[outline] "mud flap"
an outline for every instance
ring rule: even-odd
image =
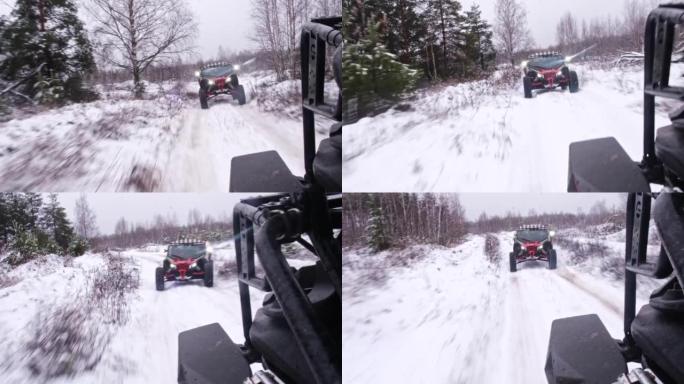
[[[627,372],[627,365],[618,347],[597,315],[591,314],[554,320],[552,324],[545,371],[548,383],[553,384],[614,383],[619,376]]]
[[[297,192],[301,190],[301,186],[298,180],[291,172],[279,154],[275,151],[267,151],[235,157],[232,157],[229,192],[275,192],[284,193]]]
[[[178,342],[178,383],[183,384],[187,383],[200,384],[242,384],[246,378],[251,376],[251,371],[239,348],[230,338],[218,323],[214,323],[179,333]]]
[[[571,143],[569,151],[569,163],[568,192],[650,192],[649,184],[639,167],[629,157],[625,151],[613,137],[597,139]]]

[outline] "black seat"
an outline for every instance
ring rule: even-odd
[[[252,345],[258,350],[269,364],[269,368],[281,376],[287,378],[286,382],[291,382],[305,384],[314,384],[314,379],[306,362],[297,345],[279,305],[273,294],[268,294],[264,299],[263,307],[257,310],[249,335]],[[297,273],[297,278],[305,290],[314,309],[320,320],[328,326],[333,340],[341,340],[341,323],[340,310],[341,304],[335,293],[334,288],[320,264],[301,268]]]
[[[662,160],[666,168],[673,172],[679,179],[684,179],[684,128],[677,127],[670,125],[658,129],[655,142],[656,155]]]
[[[684,337],[684,315],[659,310],[649,305],[645,305],[641,309],[631,325],[632,336],[651,364],[656,364],[658,367],[652,367],[656,373],[659,369],[675,383],[684,383]]]

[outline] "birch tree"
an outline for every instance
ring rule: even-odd
[[[197,26],[185,0],[88,0],[86,8],[95,22],[94,34],[99,40],[99,54],[103,62],[130,73],[133,79],[135,96],[139,98],[143,95],[142,74],[154,63],[174,59],[192,50],[197,31]]]

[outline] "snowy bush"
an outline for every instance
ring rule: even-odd
[[[7,260],[9,264],[15,266],[26,262],[38,255],[41,250],[39,246],[37,237],[32,231],[17,231],[17,233],[10,243],[9,247],[10,251]]]
[[[80,238],[75,238],[71,243],[69,247],[69,254],[73,256],[81,256],[87,251],[88,247],[88,245],[87,240]]]
[[[34,376],[48,379],[64,376],[73,376],[80,372],[94,369],[100,361],[114,331],[112,327],[124,325],[129,319],[128,301],[131,293],[139,287],[139,272],[131,259],[126,259],[114,254],[105,255],[107,263],[103,268],[95,270],[88,280],[88,288],[85,293],[69,297],[60,304],[52,307],[43,306],[51,310],[38,311],[32,322],[33,332],[25,347],[27,352],[27,366]]]
[[[487,258],[490,263],[495,264],[499,262],[500,258],[500,245],[498,237],[492,234],[486,234],[485,239],[484,252]]]
[[[107,257],[107,264],[103,270],[98,270],[92,277],[91,284],[91,288],[88,293],[88,300],[97,308],[101,311],[106,322],[117,324],[122,324],[126,322],[129,314],[129,310],[127,304],[127,295],[135,290],[139,287],[139,272],[136,268],[132,267],[133,263],[132,259],[109,253],[104,256]]]
[[[33,375],[47,379],[62,376],[71,376],[81,371],[93,369],[100,360],[109,340],[109,334],[100,331],[97,321],[93,321],[93,314],[88,307],[84,305],[84,297],[75,297],[71,300],[49,312],[42,311],[38,312],[32,324],[34,331],[31,339],[27,345],[28,355],[28,367]]]

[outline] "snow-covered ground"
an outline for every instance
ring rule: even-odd
[[[575,94],[560,90],[536,95],[533,99],[524,99],[521,80],[513,88],[497,86],[496,81],[481,81],[437,88],[419,93],[404,103],[412,106],[407,112],[393,109],[374,117],[367,117],[346,128],[343,140],[343,166],[345,191],[369,191],[494,192],[511,191],[566,192],[569,148],[571,142],[611,136],[615,137],[634,160],[642,158],[643,90],[643,72],[639,66],[617,66],[610,68],[582,64],[574,66],[580,78],[580,92]],[[668,124],[667,108],[661,106],[657,112],[656,127]]]
[[[484,253],[484,236],[470,234],[464,243],[452,248],[419,246],[401,251],[393,250],[374,255],[362,249],[344,253],[343,312],[343,375],[346,383],[478,383],[545,384],[544,366],[551,324],[554,319],[596,312],[614,337],[622,337],[623,283],[589,266],[592,262],[575,264],[570,260],[569,253],[557,244],[558,270],[548,270],[546,262],[519,264],[517,273],[509,273],[507,256],[512,243],[513,233],[498,233],[501,260],[490,263]],[[390,266],[390,260],[407,257],[407,252],[415,257],[410,266]],[[646,303],[649,289],[640,289],[637,306]],[[618,240],[614,238],[605,245],[619,253]]]
[[[0,376],[3,383],[13,384],[41,382],[58,383],[176,383],[178,353],[177,344],[179,332],[217,321],[236,342],[243,342],[240,302],[236,277],[216,274],[213,288],[205,288],[200,279],[187,283],[167,283],[164,292],[155,291],[154,269],[162,264],[163,246],[149,246],[144,248],[122,252],[122,256],[131,258],[140,275],[140,286],[127,298],[130,314],[128,321],[120,326],[97,324],[97,331],[110,335],[100,361],[92,370],[85,370],[72,377],[61,377],[47,381],[31,375],[29,368],[29,353],[25,346],[34,333],[33,322],[39,313],[48,314],[57,306],[77,299],[87,287],[86,276],[104,265],[103,256],[98,254],[87,254],[74,260],[72,266],[65,266],[62,258],[52,256],[27,263],[10,271],[7,282],[0,285],[0,332],[3,336],[0,340]],[[235,259],[231,242],[215,245],[214,257],[216,268],[225,260]],[[260,306],[264,296],[261,292],[251,289],[252,307],[255,312]],[[298,266],[303,261],[293,260]]]
[[[91,103],[75,104],[34,114],[26,114],[0,124],[0,189],[8,191],[24,190],[41,191],[184,191],[228,191],[231,158],[239,155],[276,149],[294,174],[303,175],[303,158],[301,113],[297,116],[289,106],[282,106],[283,112],[270,100],[257,100],[253,95],[283,94],[292,82],[275,83],[268,74],[257,73],[240,76],[248,97],[248,104],[240,106],[228,96],[221,96],[211,101],[209,110],[200,109],[195,82],[157,85],[149,83],[147,90],[151,96],[144,100],[131,100],[130,84],[123,83],[107,87],[98,87],[103,99]],[[321,121],[317,131],[321,140],[330,123]]]

